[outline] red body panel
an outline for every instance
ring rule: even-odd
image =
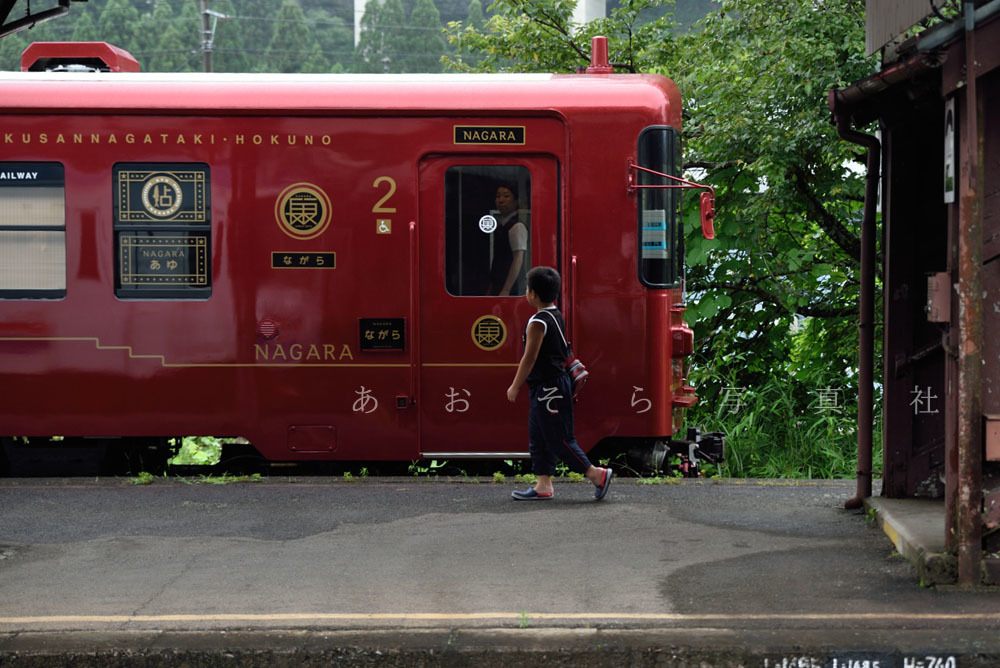
[[[451,166],[492,164],[525,166],[532,178],[531,262],[554,265],[564,274],[563,306],[576,352],[592,373],[577,408],[577,438],[586,450],[605,438],[668,438],[674,431],[673,394],[681,394],[679,379],[671,379],[671,307],[681,301],[680,290],[650,290],[637,279],[637,196],[627,191],[627,167],[642,128],[657,125],[681,126],[677,87],[664,77],[619,75],[360,77],[356,76],[0,74],[0,163],[59,162],[65,173],[66,296],[61,299],[0,299],[0,435],[131,436],[213,435],[246,437],[269,459],[414,459],[432,453],[527,453],[527,393],[513,406],[504,397],[522,351],[521,334],[532,309],[522,297],[455,297],[445,287],[442,177]],[[114,167],[118,163],[196,163],[208,166],[211,207],[211,297],[203,300],[132,300],[115,297]],[[330,224],[313,239],[294,238],[279,223],[275,207],[285,189],[304,182],[329,198]],[[361,350],[361,318],[404,321],[402,350]],[[524,128],[523,144],[455,143],[455,125]],[[335,268],[272,267],[274,253],[335,253]],[[487,350],[475,344],[472,328],[483,315],[502,320],[507,332],[501,345]]]
[[[48,71],[65,62],[87,63],[90,67],[115,72],[139,72],[140,66],[131,54],[124,50],[104,42],[36,42],[26,48],[21,57],[21,71]]]

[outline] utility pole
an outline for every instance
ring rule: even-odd
[[[214,36],[218,20],[225,20],[233,17],[209,9],[209,0],[200,0],[202,28],[202,34],[201,49],[203,53],[204,61],[204,72],[213,72],[213,58]],[[208,24],[211,16],[211,26]]]
[[[202,35],[202,49],[204,61],[204,72],[213,72],[212,42],[211,40],[212,36],[209,27],[209,7],[208,9],[209,0],[200,0],[201,9]]]

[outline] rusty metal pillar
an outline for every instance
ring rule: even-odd
[[[958,584],[965,586],[979,584],[982,555],[982,382],[983,307],[982,280],[983,246],[982,226],[983,218],[983,193],[979,186],[982,143],[979,134],[974,35],[974,5],[968,1],[964,6],[965,16],[966,97],[965,104],[965,128],[961,135],[961,154],[964,165],[962,195],[960,201],[958,277],[957,295],[959,304],[958,417],[958,495],[955,522],[958,558]]]
[[[881,144],[876,137],[852,130],[849,114],[841,109],[837,91],[830,90],[828,103],[841,139],[866,147],[866,191],[862,224],[860,301],[859,310],[858,454],[856,495],[845,502],[845,508],[850,509],[860,508],[866,498],[872,495],[873,438],[874,320],[876,228],[876,211],[880,173]]]
[[[880,143],[875,137],[860,135],[855,138],[860,143],[867,146],[866,164],[867,168],[865,206],[862,225],[861,254],[861,277],[859,315],[859,374],[857,419],[858,429],[858,460],[856,496],[844,503],[847,508],[860,508],[864,500],[872,495],[874,383],[874,317],[876,233],[875,212],[880,174]],[[842,138],[850,134],[841,132]]]

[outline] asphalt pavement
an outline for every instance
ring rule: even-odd
[[[854,491],[854,481],[692,481],[653,485],[617,479],[605,501],[595,503],[589,483],[558,482],[551,501],[514,501],[509,494],[516,485],[484,479],[368,478],[274,478],[220,485],[171,478],[137,486],[126,479],[0,479],[0,666],[349,665],[797,666],[840,668],[946,668],[1000,665],[1000,593],[924,585],[869,513],[842,508]]]

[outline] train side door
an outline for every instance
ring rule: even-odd
[[[425,159],[420,165],[420,255],[420,366],[418,407],[421,420],[421,450],[424,456],[522,455],[527,453],[528,392],[524,389],[514,405],[505,396],[523,351],[522,332],[534,310],[524,299],[524,273],[533,266],[558,266],[559,214],[558,163],[545,156],[462,157]],[[508,284],[511,295],[498,294]]]

